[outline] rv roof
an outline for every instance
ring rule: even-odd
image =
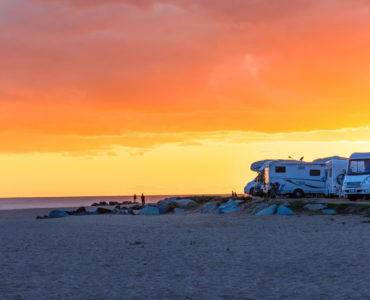
[[[366,153],[353,153],[350,157],[350,159],[370,159],[370,152]]]
[[[325,163],[312,162],[290,161],[273,161],[266,164],[269,165],[273,165],[271,164],[278,165],[296,165],[317,165],[324,166],[327,164]]]

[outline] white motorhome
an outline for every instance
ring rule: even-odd
[[[326,192],[326,196],[330,197],[334,197],[337,196],[342,197],[343,195],[342,189],[345,176],[347,167],[348,161],[347,159],[331,159],[333,160],[330,160],[326,163],[327,167],[327,171]]]
[[[326,194],[326,170],[327,166],[326,163],[305,162],[297,161],[273,161],[266,164],[265,169],[265,188],[264,192],[267,194],[271,191],[272,187],[278,183],[279,187],[279,195],[292,195],[293,197],[300,198],[306,195],[322,195]]]
[[[348,167],[343,186],[343,192],[350,200],[354,201],[360,198],[369,197],[370,195],[370,153],[354,153],[349,157]]]

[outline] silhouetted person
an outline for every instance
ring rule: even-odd
[[[141,198],[142,206],[145,206],[145,197],[143,193],[142,192]]]
[[[133,197],[134,203],[135,203],[137,199],[137,195],[135,193]]]

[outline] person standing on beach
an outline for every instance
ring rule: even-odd
[[[136,203],[137,197],[136,193],[135,195],[134,193],[133,199],[134,201],[132,202]]]
[[[142,192],[141,198],[142,206],[145,206],[145,197],[143,193]]]

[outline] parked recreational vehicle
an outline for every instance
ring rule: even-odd
[[[366,197],[370,197],[370,153],[354,153],[349,157],[348,167],[343,186],[343,192],[350,200],[354,201],[360,198]]]
[[[266,164],[265,171],[265,188],[264,192],[268,195],[272,188],[278,182],[280,196],[281,195],[292,195],[293,197],[300,198],[307,194],[312,195],[322,194],[322,195],[326,194],[326,163],[303,162],[299,161],[273,161]]]
[[[332,159],[326,163],[327,167],[326,193],[326,196],[331,197],[337,196],[341,197],[343,194],[342,189],[345,176],[347,167],[348,161],[347,159]]]

